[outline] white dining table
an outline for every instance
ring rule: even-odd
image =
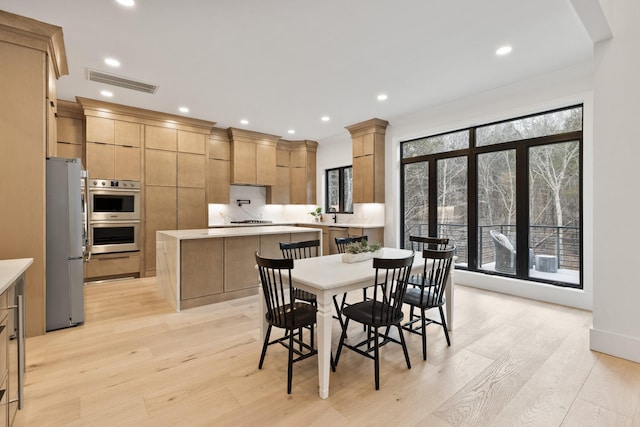
[[[319,394],[321,398],[326,399],[329,395],[329,386],[332,333],[333,296],[364,288],[372,285],[375,277],[372,260],[352,263],[343,263],[341,254],[332,255],[295,260],[294,267],[291,271],[291,278],[294,286],[312,293],[316,295],[318,307],[317,318],[317,331]],[[453,262],[445,292],[446,304],[446,318],[449,331],[453,326]],[[383,248],[381,258],[404,258],[411,255],[411,250],[389,248]],[[413,274],[423,271],[424,261],[421,253],[416,252],[412,268]],[[259,304],[261,308],[261,331],[264,338],[267,327],[264,304]],[[260,302],[265,300],[260,286]]]

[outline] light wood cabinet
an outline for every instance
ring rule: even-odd
[[[2,124],[0,128],[1,151],[0,168],[2,175],[0,186],[3,207],[0,211],[0,234],[2,241],[0,248],[0,259],[22,258],[28,255],[34,259],[32,266],[26,273],[28,284],[25,296],[26,310],[29,314],[26,319],[26,331],[28,336],[42,335],[45,331],[46,245],[46,218],[44,214],[46,203],[46,173],[45,158],[53,148],[51,138],[55,134],[54,121],[49,114],[50,102],[55,99],[55,80],[68,73],[63,37],[62,28],[39,21],[19,16],[0,10],[0,92],[2,96]]]
[[[204,155],[206,150],[207,140],[207,136],[201,133],[190,132],[188,131],[178,130],[177,136],[178,138],[178,143],[177,150],[181,152],[189,153],[200,154]]]
[[[78,158],[82,159],[82,144],[73,144],[66,142],[60,142],[60,140],[57,144],[57,157],[70,158]]]
[[[86,124],[85,166],[90,177],[102,179],[130,180],[139,181],[141,177],[141,125],[134,123],[87,115]]]
[[[313,141],[296,141],[291,142],[290,163],[290,204],[316,204],[316,160],[317,142]]]
[[[66,158],[79,158],[83,159],[83,164],[86,168],[86,163],[83,157],[84,131],[83,122],[84,118],[81,107],[76,103],[68,101],[58,101],[57,108],[57,145],[56,156]]]
[[[233,128],[228,128],[229,138],[231,145],[231,184],[254,185],[259,185],[266,186],[275,185],[276,179],[276,144],[280,138],[276,136]]]
[[[267,187],[266,200],[268,204],[291,204],[291,171],[289,167],[281,166],[276,166],[276,178],[275,185]]]
[[[373,119],[347,127],[352,137],[353,167],[353,203],[384,203],[385,199],[384,189],[385,185],[385,133],[388,122],[378,119]]]
[[[225,292],[234,291],[251,288],[257,288],[259,281],[258,272],[255,267],[256,263],[254,254],[259,250],[259,236],[243,236],[241,237],[230,237],[224,239],[224,288]]]
[[[276,146],[272,143],[256,143],[256,184],[259,185],[271,186],[276,184]]]
[[[230,161],[231,157],[230,150],[231,148],[228,133],[227,131],[222,129],[214,128],[211,132],[209,139],[209,158],[213,159],[224,160]]]
[[[102,117],[86,116],[86,141],[113,145],[115,142],[115,127],[114,120]]]
[[[234,141],[231,146],[231,184],[237,184],[256,185],[257,181],[256,164],[257,160],[256,153],[256,146],[253,142]]]
[[[132,147],[141,147],[141,135],[142,125],[135,123],[117,120],[114,120],[114,144],[117,145]]]
[[[141,168],[141,150],[139,147],[131,146],[122,146],[116,145],[114,148],[115,159],[114,163],[115,179],[120,180],[127,180],[140,181],[141,176],[140,172]]]
[[[82,120],[77,118],[58,116],[58,142],[64,142],[72,144],[76,144],[81,145],[83,141],[83,129]]]
[[[208,223],[207,218],[206,192],[204,188],[193,188],[177,187],[177,229],[200,229],[207,228]]]
[[[181,269],[180,292],[181,300],[186,300],[220,294],[224,291],[223,283],[224,279],[223,270],[223,238],[216,239],[203,239],[185,240],[181,241]]]
[[[267,234],[260,236],[260,244],[259,255],[263,257],[277,259],[282,259],[282,252],[280,249],[279,245],[282,241],[287,243],[291,242],[291,234],[287,233],[288,234]]]
[[[180,187],[188,187],[205,188],[206,180],[206,160],[204,155],[179,152],[177,155],[177,185]]]
[[[145,148],[149,149],[150,148],[162,150],[177,151],[177,129],[147,125],[145,127]]]
[[[275,184],[266,188],[266,203],[271,204],[291,204],[291,185],[290,158],[291,154],[290,147],[290,142],[282,140],[277,143],[276,152]]]
[[[175,186],[177,177],[177,153],[175,152],[152,149],[145,149],[145,186]]]
[[[140,273],[141,261],[139,252],[122,252],[124,253],[104,254],[97,254],[92,256],[88,263],[85,264],[85,279],[90,280],[98,280],[108,278],[110,279],[120,277],[139,277]]]
[[[107,144],[102,142],[88,142],[86,144],[86,152],[85,154],[86,162],[85,166],[88,172],[89,177],[101,179],[115,179],[115,146],[111,144]]]
[[[145,235],[144,258],[146,275],[154,275],[156,262],[156,240],[155,235],[157,230],[175,230],[177,226],[177,194],[176,187],[169,187],[153,186],[147,185],[145,188],[145,208],[144,227]]]
[[[209,159],[208,202],[216,204],[230,204],[230,160]]]
[[[231,150],[228,132],[222,129],[213,128],[209,137],[208,166],[207,188],[208,192],[208,203],[221,204],[228,204],[230,201],[230,166]]]
[[[298,232],[281,232],[277,234],[268,234],[223,237],[210,236],[206,238],[182,239],[160,233],[160,247],[166,248],[159,256],[158,286],[165,292],[175,294],[174,286],[180,286],[180,299],[178,309],[185,309],[256,294],[260,285],[259,273],[255,266],[255,254],[257,250],[264,257],[281,259],[282,255],[279,246],[280,242],[311,240],[319,239],[319,233],[306,231]],[[178,278],[172,272],[178,268],[176,262],[180,263]],[[163,270],[160,266],[168,266]],[[175,252],[179,247],[180,253]]]

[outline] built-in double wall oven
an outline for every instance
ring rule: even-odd
[[[93,179],[89,178],[88,182],[89,238],[91,253],[95,254],[136,251],[140,250],[140,182],[136,181]]]

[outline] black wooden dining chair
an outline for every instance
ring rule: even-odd
[[[427,359],[426,332],[426,325],[434,323],[442,326],[448,346],[450,346],[450,340],[443,308],[446,301],[444,295],[456,247],[449,247],[443,250],[425,249],[422,254],[425,261],[421,285],[408,288],[404,296],[404,303],[411,305],[411,313],[410,320],[402,326],[405,330],[422,336],[423,361]],[[439,308],[440,320],[431,319],[426,317],[426,311],[435,307]],[[413,317],[413,309],[417,307],[420,311],[420,316]]]
[[[346,306],[343,311],[345,320],[334,363],[337,368],[343,346],[349,348],[357,353],[374,360],[375,389],[379,391],[379,348],[390,342],[401,344],[404,353],[407,369],[411,368],[409,356],[403,334],[401,324],[404,317],[402,310],[403,301],[414,258],[414,254],[406,258],[394,259],[373,258],[373,265],[375,275],[372,299],[367,300]],[[354,345],[345,343],[347,327],[351,319],[366,326],[368,330],[366,339]],[[389,330],[392,325],[397,327],[400,341],[389,335]]]
[[[338,253],[341,254],[345,253],[348,246],[353,243],[359,243],[363,241],[367,241],[368,239],[366,235],[361,236],[351,237],[335,237],[335,242],[338,249]],[[338,302],[338,295],[333,295],[333,300],[337,315],[335,316],[339,321],[342,328],[344,322],[341,315],[342,311],[346,304],[347,293],[344,293],[341,298],[341,302]],[[367,297],[366,292],[366,288],[363,288],[363,300],[366,300]]]
[[[258,268],[266,306],[266,311],[265,315],[268,326],[265,336],[258,369],[262,369],[268,345],[279,343],[288,349],[288,369],[287,394],[291,393],[292,385],[293,363],[300,361],[317,354],[313,339],[313,333],[310,333],[310,340],[308,344],[303,341],[303,327],[310,327],[312,332],[316,320],[317,307],[304,302],[297,302],[294,293],[294,289],[291,283],[291,271],[294,267],[293,259],[269,259],[261,257],[256,253],[255,257]],[[269,342],[272,326],[284,329],[287,333],[282,337]],[[288,279],[283,280],[282,270],[288,270]]]
[[[280,242],[279,245],[284,259],[301,259],[319,256],[320,250],[320,240],[308,240],[310,241],[290,242]],[[309,292],[299,289],[295,289],[295,293],[296,299],[308,302],[317,307],[317,301],[315,295]]]

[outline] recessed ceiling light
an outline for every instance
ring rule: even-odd
[[[135,6],[133,5],[135,4],[134,0],[115,0],[120,4],[124,6],[129,7]]]
[[[106,90],[102,90],[100,93],[102,96],[107,97],[112,97],[113,95],[114,94],[110,91]]]
[[[321,119],[323,122],[327,122],[330,121],[330,117],[328,116],[325,116],[321,117]]]
[[[249,123],[250,122],[246,119],[241,119],[240,122],[242,125],[248,125]]]
[[[503,56],[508,54],[512,51],[512,47],[507,45],[506,45],[497,49],[495,53],[499,56]]]
[[[387,100],[388,96],[385,94],[380,94],[377,96],[377,100],[382,101]]]
[[[189,108],[182,106],[183,107],[179,107],[179,111],[183,113],[187,113],[189,112]]]
[[[112,67],[118,67],[120,66],[120,62],[116,59],[112,58],[105,58],[104,63]]]
[[[288,134],[295,134],[295,130],[291,129],[289,131],[288,129]]]

